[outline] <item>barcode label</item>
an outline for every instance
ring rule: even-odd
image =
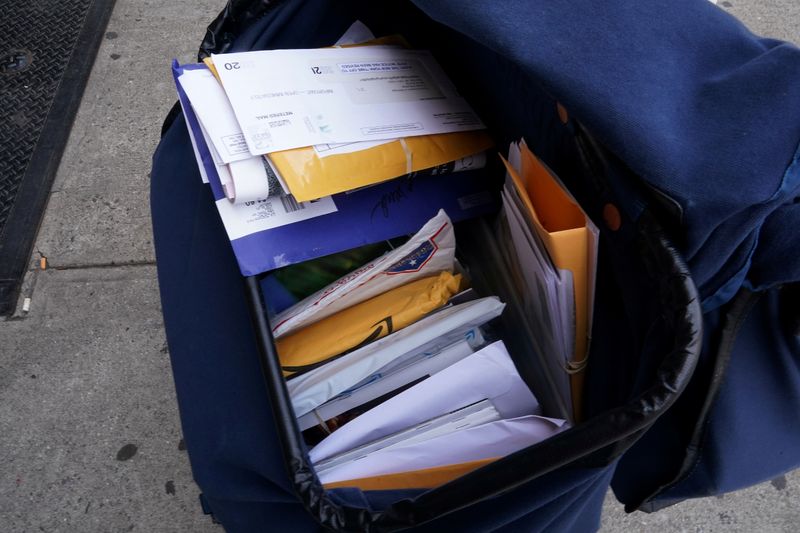
[[[297,202],[292,195],[284,195],[279,197],[283,205],[285,212],[290,213],[305,209],[305,206],[302,204]]]

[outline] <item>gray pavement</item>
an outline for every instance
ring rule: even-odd
[[[158,141],[161,121],[175,100],[169,67],[171,57],[192,61],[206,26],[223,6],[219,0],[164,2],[152,0],[118,0],[87,86],[56,180],[40,232],[32,265],[45,255],[48,268],[28,274],[22,296],[31,296],[31,311],[0,324],[0,474],[0,532],[222,531],[200,512],[197,487],[192,479],[187,454],[183,447],[168,354],[166,350],[156,279],[149,210],[150,157]]]
[[[55,183],[22,295],[31,298],[31,310],[0,323],[0,454],[4,466],[0,472],[0,531],[99,531],[222,531],[200,512],[186,452],[181,449],[181,433],[160,312],[148,204],[150,158],[158,140],[161,121],[175,99],[167,61],[174,56],[185,62],[193,59],[204,29],[224,3],[220,0],[162,2],[154,0],[117,0]],[[602,528],[604,532],[653,531],[796,531],[800,525],[800,473],[796,473],[723,497],[686,502],[656,514],[625,514],[610,494],[606,504]],[[742,19],[757,33],[800,41],[800,4],[796,0],[721,1],[719,5]],[[41,256],[47,257],[47,269],[38,268]]]

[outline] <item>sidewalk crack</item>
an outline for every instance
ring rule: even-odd
[[[145,260],[147,261],[116,262],[102,263],[70,264],[64,265],[48,264],[48,268],[51,269],[60,271],[71,270],[94,269],[101,269],[125,267],[137,267],[152,266],[157,265],[155,261]]]

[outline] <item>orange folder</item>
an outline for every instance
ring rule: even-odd
[[[573,277],[575,301],[575,348],[570,367],[573,416],[576,422],[582,420],[582,393],[586,362],[590,341],[597,253],[598,230],[556,177],[551,172],[530,150],[523,141],[520,146],[522,172],[518,173],[504,160],[506,167],[526,207],[534,230],[541,239],[556,268],[571,271]]]
[[[355,487],[364,490],[389,490],[423,488],[434,488],[466,474],[498,459],[496,457],[474,461],[418,470],[336,482],[325,484],[324,488],[329,489],[347,487]]]

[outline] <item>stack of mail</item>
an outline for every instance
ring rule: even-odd
[[[502,195],[503,205],[501,223],[510,240],[499,243],[506,248],[505,255],[522,299],[533,333],[533,339],[561,395],[564,405],[572,405],[572,420],[580,420],[581,390],[591,331],[597,258],[598,230],[554,174],[531,152],[524,142],[510,145],[508,161],[504,160],[508,174]]]
[[[490,342],[485,331],[488,323],[500,316],[506,306],[495,296],[480,297],[472,288],[455,293],[469,282],[456,271],[456,242],[451,220],[442,210],[403,245],[371,261],[275,316],[272,322],[277,351],[299,427],[309,444],[317,444],[310,453],[317,475],[326,486],[350,486],[376,489],[436,486],[566,429],[566,421],[543,417],[538,401],[519,375],[502,341]]]
[[[483,125],[428,51],[411,50],[400,37],[375,38],[357,22],[332,49],[276,50],[215,55],[198,65],[173,65],[173,75],[201,177],[209,185],[243,275],[252,275],[417,232],[406,241],[391,242],[391,249],[363,264],[298,302],[294,297],[270,315],[275,347],[291,403],[319,480],[328,487],[346,486],[373,489],[434,487],[556,434],[580,417],[580,376],[588,350],[598,232],[558,181],[522,143],[511,146],[501,208],[487,151],[493,145]],[[479,293],[479,265],[464,269],[457,261],[454,222],[498,212],[502,259],[488,266],[508,276],[516,291],[494,288],[511,302],[514,316],[524,307],[525,327],[543,364],[532,366],[520,358],[524,381],[497,332],[508,335],[508,323],[494,324],[506,307],[496,295]],[[536,382],[538,370],[557,386],[562,403],[575,406],[570,421],[545,417],[528,382]]]
[[[204,64],[186,65],[173,64],[173,74],[202,178],[209,184],[243,274],[250,275],[409,233],[442,207],[457,221],[496,210],[496,196],[484,171],[491,142],[480,120],[457,92],[429,52],[405,48],[400,38],[383,38],[364,45],[310,50],[278,50],[215,55]],[[363,25],[355,24],[338,45],[369,37]]]
[[[303,429],[319,424],[418,380],[470,354],[484,342],[480,327],[501,314],[504,306],[496,297],[477,298],[471,291],[463,291],[470,296],[455,297],[457,292],[466,287],[461,274],[453,274],[455,266],[455,237],[452,224],[445,211],[441,211],[403,245],[364,265],[277,315],[272,322],[276,344],[294,408]]]
[[[321,482],[330,488],[338,486],[355,486],[363,489],[425,487],[452,479],[487,463],[553,436],[568,427],[567,421],[542,417],[538,402],[518,374],[502,341],[498,341],[466,357],[368,411],[341,427],[311,450],[310,456]]]

